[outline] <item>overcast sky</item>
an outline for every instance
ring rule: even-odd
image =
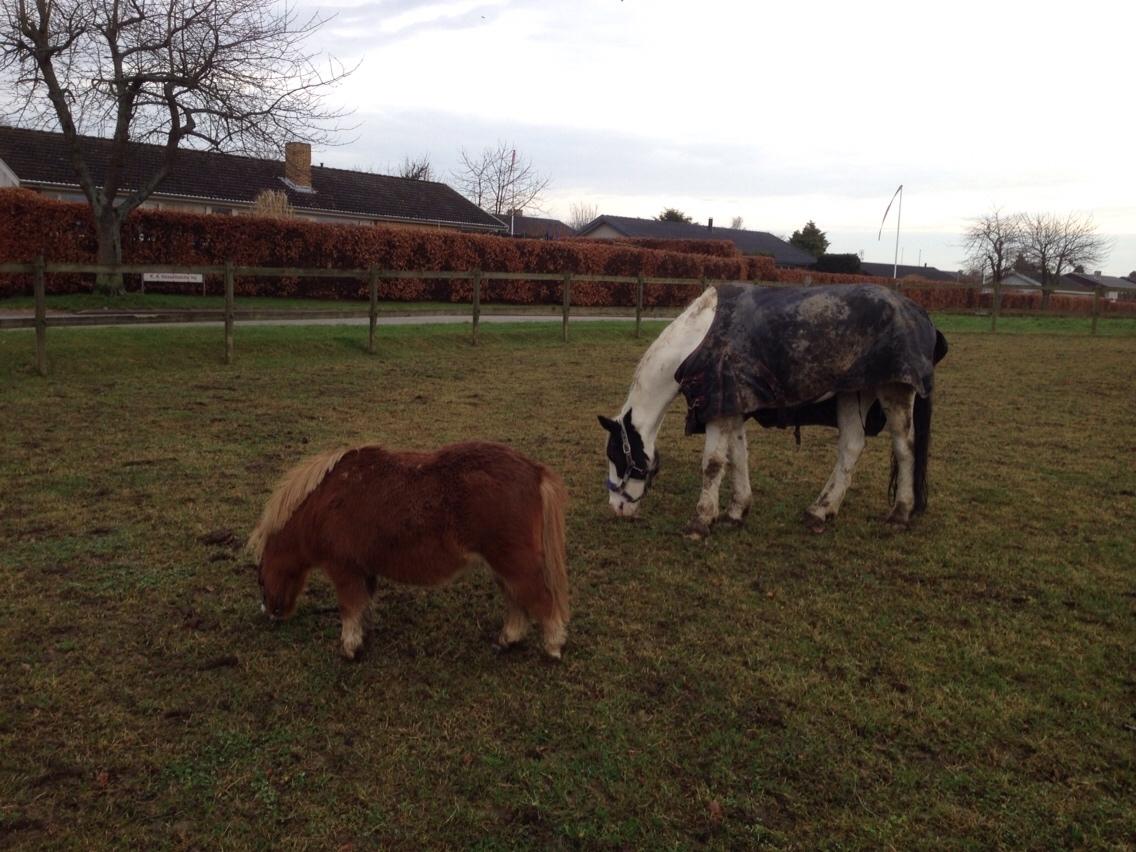
[[[312,154],[317,163],[390,172],[405,156],[427,155],[444,181],[463,147],[475,152],[500,140],[514,145],[551,179],[545,213],[567,219],[572,203],[593,204],[604,214],[650,217],[673,205],[699,221],[726,225],[739,214],[747,227],[786,236],[812,218],[828,233],[832,251],[864,251],[867,260],[891,261],[894,249],[894,218],[877,241],[880,218],[898,184],[905,184],[900,245],[904,262],[959,269],[963,256],[958,237],[970,218],[991,210],[1089,214],[1115,244],[1104,271],[1122,275],[1136,269],[1136,111],[1133,107],[1136,59],[1130,40],[1136,15],[1122,2],[1031,3],[956,0],[952,3],[771,3],[704,0],[456,0],[452,2],[378,1],[319,8],[336,16],[321,33],[321,44],[342,61],[362,64],[333,97],[354,110],[349,144]]]

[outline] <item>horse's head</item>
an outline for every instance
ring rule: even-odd
[[[257,567],[257,577],[261,592],[261,609],[271,620],[282,620],[288,618],[294,612],[299,594],[304,588],[307,572],[303,570],[294,570],[290,560],[270,559],[266,553]]]
[[[621,517],[634,517],[638,509],[638,504],[650,486],[659,469],[660,455],[656,449],[652,457],[648,457],[642,437],[632,422],[632,413],[630,408],[620,421],[599,416],[600,425],[609,433],[606,451],[608,462],[608,474],[606,482],[611,508]]]

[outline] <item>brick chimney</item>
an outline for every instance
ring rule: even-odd
[[[712,230],[713,228],[713,219],[711,216],[708,220],[708,230]]]
[[[311,174],[311,147],[309,143],[301,142],[287,142],[285,146],[285,180],[296,188],[310,191],[312,187]]]

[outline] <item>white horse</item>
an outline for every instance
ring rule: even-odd
[[[702,492],[686,535],[697,540],[706,537],[717,520],[740,526],[748,512],[752,497],[744,419],[752,416],[765,426],[835,425],[839,430],[836,466],[816,500],[804,513],[807,528],[822,533],[828,520],[838,515],[867,435],[881,431],[883,417],[892,439],[892,501],[887,521],[902,526],[926,507],[926,472],[930,430],[930,387],[922,398],[911,383],[892,381],[850,389],[841,388],[777,406],[762,405],[745,387],[736,394],[740,402],[704,422],[705,444],[702,460]],[[660,457],[655,443],[668,407],[684,387],[677,376],[706,339],[720,311],[719,287],[708,288],[658,336],[638,363],[626,401],[616,418],[598,417],[609,436],[607,446],[609,503],[618,516],[633,517],[658,470]],[[816,370],[817,360],[833,362],[838,373],[849,360],[843,353],[833,354],[833,315],[846,322],[856,318],[843,302],[855,289],[884,307],[887,317],[894,306],[915,307],[915,319],[927,316],[919,307],[883,287],[793,288],[793,326],[785,342],[795,363],[788,367],[831,377],[834,369]],[[719,489],[728,469],[732,484],[731,504],[719,517]],[[735,311],[738,295],[768,297],[743,290],[737,285],[722,285],[730,300],[721,310]],[[926,355],[935,363],[946,353],[946,342],[931,326],[934,352]],[[844,336],[864,354],[874,330]],[[802,317],[825,319],[813,334],[800,328]],[[736,345],[724,358],[735,362],[740,356]],[[789,328],[775,324],[761,328]],[[738,377],[731,371],[730,383]]]

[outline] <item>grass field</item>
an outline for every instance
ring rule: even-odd
[[[887,448],[872,440],[835,530],[812,537],[798,520],[832,468],[835,432],[804,429],[799,450],[788,433],[749,428],[755,502],[745,528],[693,544],[679,535],[697,500],[700,441],[684,437],[678,404],[660,436],[666,464],[638,523],[618,522],[607,509],[599,414],[617,411],[644,346],[622,326],[577,324],[566,347],[556,326],[484,328],[476,350],[462,328],[384,328],[377,356],[367,357],[359,328],[238,328],[236,366],[225,368],[217,329],[52,329],[49,379],[34,376],[30,332],[0,333],[0,672],[0,846],[7,848],[817,848],[1131,848],[1136,832],[1136,685],[1133,663],[1136,598],[1136,337],[966,333],[944,320],[953,349],[938,371],[930,512],[903,534],[885,528]],[[473,572],[439,592],[380,586],[373,634],[358,664],[337,657],[338,618],[328,582],[316,576],[293,621],[274,626],[260,616],[255,578],[239,547],[277,475],[304,454],[340,443],[371,441],[420,448],[471,436],[508,442],[561,471],[572,493],[568,543],[575,609],[564,663],[546,663],[535,640],[501,657],[490,649],[502,609],[487,573]]]

